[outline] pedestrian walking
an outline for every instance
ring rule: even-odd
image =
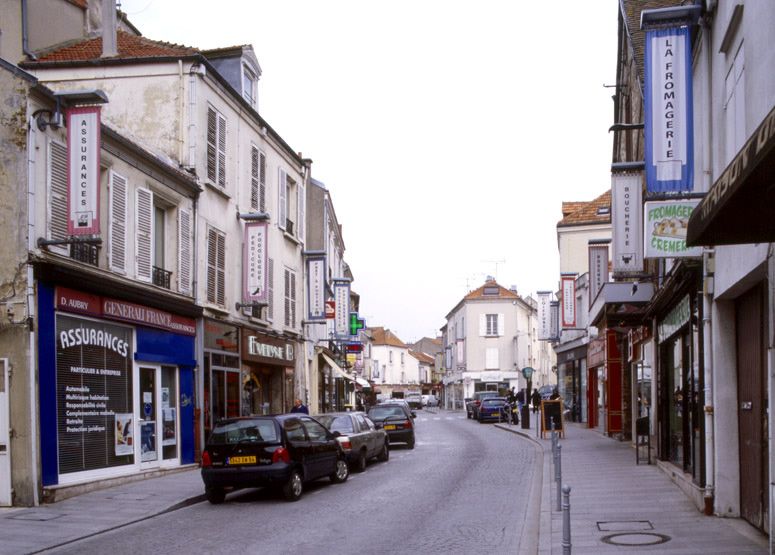
[[[290,412],[293,413],[300,413],[309,414],[309,412],[308,408],[304,405],[300,399],[295,399],[293,408],[292,408]]]
[[[540,406],[541,400],[541,396],[537,388],[535,388],[532,393],[531,400],[533,408],[533,412],[534,414],[539,411],[538,410]]]

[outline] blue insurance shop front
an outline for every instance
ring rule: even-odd
[[[39,310],[39,360],[41,459],[43,487],[70,485],[194,463],[194,404],[195,320],[148,307],[63,287],[40,284],[38,288]]]

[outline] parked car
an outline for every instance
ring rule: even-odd
[[[506,418],[505,411],[508,410],[507,400],[503,397],[489,397],[482,400],[480,405],[477,410],[478,416],[477,418],[480,423],[487,421],[499,421]]]
[[[226,419],[218,422],[207,440],[202,454],[201,471],[206,497],[213,504],[223,503],[227,490],[249,487],[272,486],[281,488],[286,500],[297,501],[302,493],[304,483],[327,476],[333,483],[341,483],[347,480],[349,472],[345,454],[336,436],[315,419],[299,413],[270,416],[252,416]]]
[[[366,469],[367,461],[375,457],[382,461],[387,461],[389,457],[389,442],[386,431],[378,428],[363,412],[340,412],[338,413],[327,413],[316,416],[317,420],[336,436],[346,455],[348,462],[355,471],[361,472]]]
[[[405,397],[405,399],[411,409],[415,409],[415,410],[423,408],[422,396],[419,394],[410,394]]]
[[[383,403],[371,408],[368,413],[368,417],[372,420],[377,428],[384,429],[388,436],[390,443],[406,443],[409,449],[413,449],[415,444],[415,437],[414,422],[415,414],[406,407],[397,403]]]
[[[416,414],[405,399],[394,398],[383,402],[379,403],[380,405],[389,404],[395,404],[403,406],[410,414],[412,418],[416,418]]]
[[[423,406],[430,407],[434,407],[438,406],[439,402],[437,397],[431,393],[427,395],[422,395],[422,400]]]
[[[479,391],[474,393],[474,397],[466,404],[467,417],[469,418],[478,419],[478,409],[483,399],[495,397],[499,396],[498,392],[494,391]]]

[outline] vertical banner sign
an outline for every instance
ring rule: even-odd
[[[648,30],[646,36],[645,65],[645,146],[647,190],[651,192],[672,192],[691,191],[693,187],[693,136],[691,47],[688,27]]]
[[[599,291],[608,280],[608,244],[591,244],[588,246],[589,266],[589,305],[591,306]]]
[[[644,231],[645,241],[644,249],[646,258],[667,258],[698,257],[702,256],[702,247],[687,247],[686,240],[689,220],[692,213],[699,203],[699,199],[687,199],[689,200],[661,201],[647,201],[644,206],[645,222],[645,227]]]
[[[100,106],[70,108],[66,110],[68,153],[68,235],[77,235],[98,234],[100,230],[99,223],[100,129]]]
[[[562,306],[560,323],[562,328],[576,328],[576,315],[575,274],[561,275]]]
[[[244,285],[243,298],[245,302],[267,302],[267,222],[252,222],[245,225],[244,249],[243,253]]]
[[[642,192],[640,175],[626,174],[613,174],[612,179],[613,267],[613,273],[642,272],[644,268],[643,261],[641,216],[642,212]]]
[[[335,334],[339,337],[345,337],[349,338],[350,295],[350,282],[346,280],[335,280],[333,285],[335,300],[335,316],[334,320],[335,326]]]
[[[559,318],[559,301],[550,301],[550,322],[552,333],[552,339],[557,341],[560,337]]]
[[[307,259],[308,295],[308,320],[326,320],[325,279],[326,274],[325,267],[325,257],[321,256],[319,257],[311,257]]]
[[[550,307],[552,292],[550,291],[537,291],[538,305],[537,309],[538,321],[538,340],[553,340],[551,322]]]

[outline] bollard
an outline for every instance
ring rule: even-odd
[[[557,461],[556,468],[556,511],[560,511],[561,509],[562,478],[561,450],[562,446],[558,445]]]
[[[571,487],[565,484],[562,488],[562,515],[563,523],[562,538],[563,555],[570,555],[571,551],[571,538],[570,515],[570,503],[569,499],[570,495]]]

